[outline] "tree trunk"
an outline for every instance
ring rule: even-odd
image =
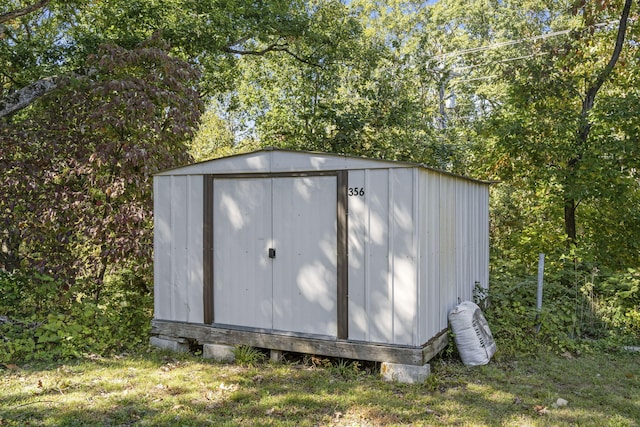
[[[609,77],[620,56],[624,43],[630,10],[633,0],[625,0],[625,2],[621,16],[616,41],[612,55],[606,66],[604,67],[590,86],[588,87],[584,97],[580,116],[581,122],[576,136],[577,150],[576,157],[570,160],[568,165],[569,173],[569,177],[565,182],[565,186],[573,180],[583,153],[586,149],[591,127],[591,123],[589,119],[589,115],[594,106],[596,97],[600,89],[604,83]],[[566,237],[569,245],[575,244],[577,240],[576,219],[577,202],[575,197],[565,197],[564,202],[564,220]],[[571,190],[571,188],[565,188],[565,193]]]
[[[20,262],[19,253],[19,248],[21,240],[20,231],[13,227],[9,227],[9,229],[0,233],[2,236],[0,239],[0,269],[3,269],[8,272],[12,272],[19,267]]]
[[[13,20],[43,8],[49,4],[51,0],[41,0],[35,3],[24,7],[20,9],[12,10],[0,15],[0,24]]]
[[[567,238],[568,244],[571,245],[575,243],[577,239],[576,224],[576,209],[577,205],[575,199],[570,198],[566,198],[564,202],[564,217],[565,231]]]

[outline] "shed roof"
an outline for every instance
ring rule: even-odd
[[[400,161],[394,161],[375,159],[331,153],[291,150],[268,147],[250,152],[223,157],[169,169],[154,174],[159,176],[176,175],[240,174],[249,173],[281,173],[342,170],[401,168],[420,168],[484,184],[491,184],[491,182],[479,180],[433,168],[423,164]]]

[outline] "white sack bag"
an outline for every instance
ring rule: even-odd
[[[463,363],[467,366],[475,366],[487,364],[496,351],[496,346],[488,324],[480,308],[474,302],[466,301],[458,305],[449,313],[448,317],[455,341]]]

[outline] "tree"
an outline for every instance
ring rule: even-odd
[[[215,110],[209,109],[203,115],[200,121],[200,127],[189,145],[191,155],[195,161],[203,161],[222,156],[231,154],[235,152],[236,148],[235,136],[228,125],[228,122],[219,117]]]
[[[171,42],[171,52],[206,73],[205,77],[189,83],[207,98],[230,86],[234,78],[234,63],[242,56],[262,57],[272,54],[286,55],[300,62],[311,62],[295,50],[299,39],[304,38],[308,17],[296,1],[282,0],[258,3],[239,0],[229,3],[180,0],[95,2],[88,0],[64,2],[49,0],[30,3],[7,1],[0,3],[0,118],[3,122],[3,145],[0,159],[6,172],[4,179],[22,189],[23,200],[6,201],[1,228],[3,266],[14,267],[18,262],[18,248],[26,235],[23,218],[32,216],[43,220],[27,208],[38,207],[29,201],[37,188],[41,197],[54,193],[47,185],[57,184],[45,173],[58,168],[74,170],[90,158],[97,159],[89,154],[92,150],[103,150],[124,155],[142,139],[143,146],[153,139],[146,132],[153,127],[140,116],[123,117],[126,106],[106,112],[114,117],[94,117],[77,106],[77,99],[54,103],[50,99],[60,99],[63,93],[85,96],[85,102],[97,102],[96,109],[103,110],[95,92],[90,97],[85,87],[99,84],[112,69],[107,70],[99,63],[87,59],[98,53],[105,60],[115,54],[99,50],[104,41],[133,51],[141,42],[159,34]],[[100,142],[87,143],[87,130],[104,123],[104,128],[134,126],[128,121],[137,117],[141,125],[138,131],[118,137],[130,141],[126,146],[117,138],[106,137]],[[53,235],[59,221],[69,224],[70,218],[61,219],[57,216],[41,226],[40,231],[53,236],[49,246],[53,249],[58,239],[68,239],[78,230],[61,228]],[[56,131],[51,129],[68,119],[77,125],[69,126],[70,138],[85,142],[68,147],[54,144]],[[192,97],[193,93],[186,95],[193,105],[186,105],[180,114],[193,120],[200,111],[201,100]],[[166,157],[156,162],[159,167],[186,161],[184,153],[176,152],[170,163]],[[134,97],[111,96],[104,92],[102,101],[116,99],[123,104],[140,101]],[[147,179],[146,172],[135,168],[125,172],[143,174],[132,180]],[[73,160],[52,157],[50,148],[65,154]],[[163,130],[155,139],[171,142],[170,134]],[[76,122],[87,119],[97,124],[79,126]],[[41,261],[45,258],[36,251],[32,254]],[[66,162],[77,162],[70,166],[60,166]],[[71,268],[72,262],[58,264]],[[154,103],[159,94],[146,102]],[[172,84],[185,77],[178,75]],[[81,113],[84,118],[70,118]],[[122,74],[130,71],[123,65]],[[47,95],[47,101],[38,101]],[[47,246],[35,245],[30,249]],[[33,228],[28,234],[34,236]]]
[[[29,118],[2,128],[3,151],[2,166],[0,208],[4,214],[4,228],[19,230],[22,243],[20,247],[23,262],[41,271],[72,283],[78,279],[88,279],[89,289],[98,299],[105,274],[116,266],[136,269],[142,275],[149,274],[152,249],[152,197],[151,174],[158,170],[187,162],[186,144],[194,132],[202,110],[202,103],[195,88],[199,75],[190,65],[167,54],[168,45],[156,40],[132,50],[111,46],[100,47],[99,54],[88,59],[87,67],[96,70],[90,78],[65,80],[57,89],[32,106],[38,112]]]
[[[637,43],[626,41],[627,25],[632,1],[618,2],[578,2],[574,6],[553,10],[541,8],[539,15],[541,35],[547,29],[553,30],[550,37],[527,37],[525,42],[513,47],[514,56],[528,56],[527,62],[499,63],[492,68],[506,88],[505,96],[496,104],[482,134],[485,139],[483,160],[499,178],[537,199],[536,210],[541,220],[557,224],[554,233],[563,234],[571,247],[576,246],[588,258],[612,267],[632,264],[637,256],[636,238],[640,225],[634,212],[623,218],[621,212],[629,213],[626,206],[628,200],[637,200],[637,179],[634,168],[639,164],[634,142],[638,137],[637,129],[621,126],[628,114],[638,114],[638,107],[625,104],[626,109],[620,109],[620,98],[638,99],[637,86],[629,86],[629,77],[638,71],[636,59]],[[536,248],[543,251],[555,250],[546,246]],[[585,216],[579,217],[578,206]]]
[[[230,95],[234,101],[230,105],[250,118],[258,138],[263,144],[416,161],[451,169],[457,167],[456,155],[447,142],[442,141],[434,124],[438,113],[438,83],[431,72],[420,63],[418,56],[421,28],[428,15],[420,2],[381,2],[355,1],[347,5],[337,1],[316,1],[308,4],[311,21],[308,32],[313,35],[297,45],[302,56],[315,59],[311,63],[302,63],[291,58],[275,57],[260,59],[245,57],[239,60],[242,83]]]
[[[614,47],[610,58],[606,65],[588,82],[583,98],[579,124],[577,130],[575,156],[569,159],[567,163],[568,172],[564,202],[564,213],[565,231],[570,243],[575,242],[577,238],[576,223],[576,210],[578,201],[573,193],[574,181],[577,174],[578,164],[587,153],[590,133],[593,123],[589,116],[593,110],[596,98],[603,85],[609,78],[620,57],[625,40],[630,9],[632,4],[632,0],[625,0],[619,23]],[[583,8],[583,15],[586,20],[590,19],[586,4]]]
[[[14,3],[0,3],[0,12],[5,22],[0,39],[0,70],[3,87],[0,91],[0,117],[14,113],[55,87],[59,79],[70,75],[83,76],[92,71],[83,67],[88,55],[95,54],[100,45],[106,43],[131,49],[157,33],[171,44],[172,54],[198,66],[203,76],[199,84],[202,94],[213,96],[232,87],[235,80],[235,65],[239,57],[278,54],[294,58],[301,63],[313,61],[297,50],[298,41],[306,39],[309,18],[304,11],[303,3],[296,0],[280,0],[265,2],[238,0],[229,2],[181,0],[115,0],[107,2],[80,0],[68,2],[50,0],[34,3],[28,7],[9,9]]]
[[[33,1],[33,2],[0,1],[0,118],[10,115],[31,104],[34,100],[55,88],[58,81],[58,77],[71,71],[76,64],[74,60],[76,47],[65,34],[68,28],[73,25],[78,15],[83,9],[87,1],[83,0],[64,1],[48,0]]]
[[[94,70],[83,60],[107,40],[129,49],[156,33],[171,42],[172,52],[204,72],[197,85],[210,110],[192,147],[200,158],[265,145],[349,153],[422,162],[451,171],[502,181],[499,200],[519,211],[517,217],[502,209],[503,223],[514,226],[507,239],[531,252],[558,246],[566,252],[566,239],[594,258],[624,264],[634,258],[636,238],[624,239],[625,234],[639,235],[640,220],[625,201],[637,199],[637,128],[633,119],[638,113],[637,30],[631,1],[540,1],[509,2],[489,0],[398,1],[278,0],[273,2],[165,0],[114,0],[109,2],[77,1],[70,8],[55,0],[35,3],[42,8],[11,20],[12,43],[0,39],[0,59],[11,66],[4,67],[3,94],[17,94],[33,82],[40,82],[95,81]],[[49,23],[36,39],[24,32],[32,22]],[[36,108],[4,117],[8,124],[30,116]],[[18,45],[38,53],[19,63]],[[218,144],[211,147],[205,142],[215,135]]]

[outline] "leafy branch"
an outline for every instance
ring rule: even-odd
[[[321,67],[321,65],[308,59],[304,58],[290,50],[288,43],[282,41],[284,37],[279,37],[277,41],[269,45],[262,49],[248,50],[233,48],[248,40],[248,38],[243,38],[222,48],[222,51],[226,53],[240,55],[244,55],[263,56],[271,52],[280,52],[285,53],[300,62],[309,65],[316,67]]]
[[[612,55],[607,64],[598,75],[594,82],[588,89],[582,105],[581,117],[582,123],[579,134],[579,138],[581,142],[585,142],[589,133],[591,125],[587,119],[587,117],[594,105],[596,96],[602,86],[612,72],[619,59],[624,43],[630,10],[633,0],[626,0],[621,16],[615,45]]]
[[[23,8],[10,11],[0,15],[0,24],[10,21],[28,14],[45,7],[49,4],[51,0],[42,0],[38,2],[27,6]]]

